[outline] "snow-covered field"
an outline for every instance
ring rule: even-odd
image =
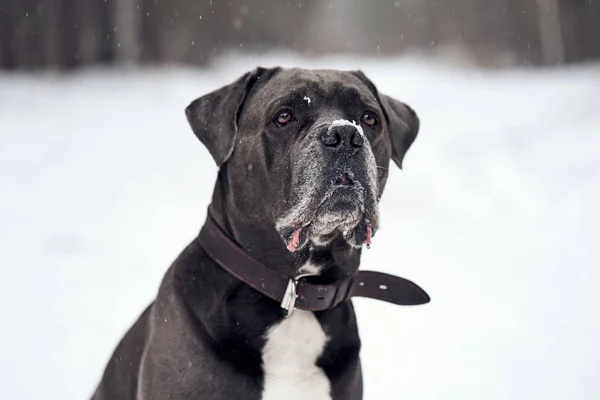
[[[363,69],[384,92],[410,103],[421,116],[422,130],[406,159],[404,172],[393,170],[382,203],[382,228],[364,257],[362,267],[397,273],[421,284],[433,297],[430,305],[405,309],[367,299],[355,300],[362,335],[366,399],[546,399],[600,399],[600,65],[543,72],[539,70],[492,72],[454,69],[416,60],[357,60],[346,58],[306,61],[289,56],[281,57],[230,57],[209,71],[182,69],[93,71],[67,76],[0,75],[0,399],[86,399],[91,393],[115,344],[153,297],[166,268],[202,225],[217,169],[187,125],[183,110],[190,100],[229,81],[258,64]]]

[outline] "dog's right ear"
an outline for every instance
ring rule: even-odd
[[[392,150],[392,159],[401,170],[402,168],[403,160],[406,153],[413,143],[419,131],[420,123],[418,116],[412,108],[406,104],[402,102],[385,95],[381,94],[371,80],[361,71],[354,71],[353,74],[361,80],[374,94],[378,99],[387,122]]]
[[[207,148],[218,166],[220,166],[227,161],[233,152],[238,128],[238,120],[245,100],[253,85],[259,81],[266,81],[278,69],[267,69],[259,67],[253,71],[246,73],[234,82],[194,100],[185,110],[188,121],[196,136]]]

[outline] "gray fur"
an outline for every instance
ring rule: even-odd
[[[356,243],[353,233],[355,228],[364,217],[369,222],[378,220],[378,208],[377,195],[379,191],[377,177],[377,165],[369,143],[365,141],[365,151],[359,156],[364,159],[360,164],[363,168],[366,179],[362,182],[353,171],[351,166],[343,159],[334,167],[338,172],[332,176],[334,181],[338,175],[346,173],[355,180],[355,193],[359,206],[349,212],[335,212],[319,213],[320,208],[332,194],[334,190],[332,179],[324,184],[322,177],[324,168],[333,168],[325,160],[323,147],[317,138],[312,137],[302,150],[294,167],[293,182],[292,181],[294,204],[276,221],[276,229],[280,230],[288,226],[304,227],[309,230],[308,239],[313,245],[324,246],[328,245],[336,231],[340,232],[348,243],[357,248],[361,247],[363,243]],[[361,126],[347,120],[339,119],[326,123],[328,131],[337,126],[348,125],[355,127],[360,134],[365,135]],[[308,241],[303,245],[308,245]]]

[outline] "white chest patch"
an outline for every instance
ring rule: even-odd
[[[301,310],[295,310],[289,318],[283,320],[277,325],[271,327],[267,333],[267,340],[262,353],[263,368],[265,379],[262,400],[331,400],[330,392],[331,388],[330,382],[322,369],[316,365],[317,359],[321,354],[328,339],[315,316],[312,312]]]

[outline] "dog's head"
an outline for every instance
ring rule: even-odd
[[[259,68],[244,75],[233,83],[193,101],[186,110],[188,120],[196,135],[205,145],[226,177],[231,200],[248,220],[268,218],[282,237],[289,251],[295,251],[308,245],[325,246],[340,234],[353,248],[368,244],[378,228],[378,203],[387,179],[390,158],[401,168],[404,156],[416,137],[419,127],[419,121],[414,111],[407,105],[380,93],[369,79],[360,71],[352,72],[276,68],[270,69]]]

